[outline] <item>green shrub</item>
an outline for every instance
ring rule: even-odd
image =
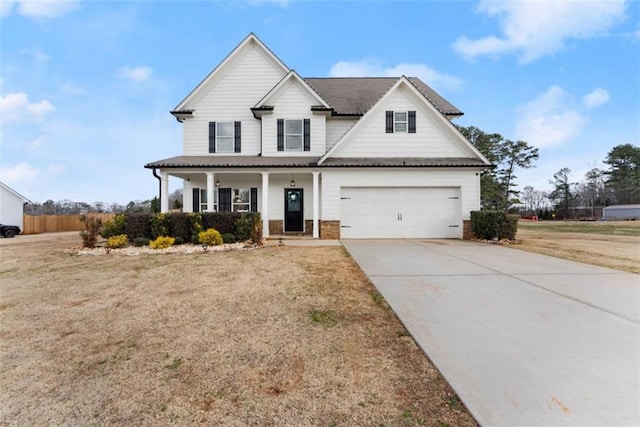
[[[515,239],[517,229],[518,215],[508,215],[505,211],[485,210],[480,211],[471,211],[471,226],[474,233],[479,237],[486,240],[502,239],[506,238],[511,240]]]
[[[151,235],[150,219],[153,214],[145,213],[129,213],[125,215],[125,233],[128,237],[130,241],[135,241],[136,238],[145,238],[149,239]]]
[[[198,244],[198,234],[204,230],[203,225],[202,213],[191,213],[186,215],[189,222],[190,232],[191,233],[190,237],[193,244]]]
[[[170,235],[176,238],[176,244],[181,244],[177,242],[181,239],[183,243],[186,242],[191,241],[192,234],[193,234],[191,222],[189,216],[192,214],[182,213],[172,213],[169,220],[169,227]],[[198,230],[202,232],[202,229]]]
[[[174,245],[182,245],[186,242],[185,241],[182,237],[178,236],[179,237],[175,237],[175,240]]]
[[[170,213],[159,213],[151,216],[150,220],[150,224],[151,238],[153,239],[162,236],[166,236],[170,235],[171,215]]]
[[[126,247],[130,244],[129,243],[127,236],[124,234],[120,234],[120,235],[109,237],[107,241],[106,247],[114,249],[117,248],[121,248]]]
[[[150,242],[149,244],[152,249],[165,249],[170,247],[174,244],[175,240],[173,237],[162,236],[158,236],[155,240],[151,241]]]
[[[236,236],[239,241],[245,241],[250,239],[252,234],[253,227],[254,225],[252,216],[248,214],[242,214],[240,218],[235,221],[235,232]]]
[[[223,243],[236,243],[237,240],[235,235],[231,233],[226,233],[222,234]]]
[[[150,241],[151,240],[145,237],[139,237],[135,239],[134,240],[134,246],[136,247],[140,247],[144,246],[149,245]]]
[[[83,229],[80,233],[83,242],[83,246],[89,248],[94,248],[97,242],[97,238],[102,225],[102,219],[90,216],[81,215],[80,220],[83,224]]]
[[[116,214],[114,219],[104,222],[101,228],[100,233],[102,237],[107,239],[111,237],[125,234],[125,223],[126,219],[124,214]]]
[[[236,212],[209,212],[205,213],[202,213],[202,222],[203,230],[211,228],[218,230],[221,233],[234,233],[237,237],[237,232],[235,232],[235,222],[244,214]]]
[[[214,246],[220,245],[224,242],[221,235],[216,229],[210,228],[205,231],[200,232],[198,235],[198,242],[203,245]]]

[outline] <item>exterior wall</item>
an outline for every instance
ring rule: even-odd
[[[284,75],[262,51],[253,45],[249,45],[244,52],[240,53],[233,64],[230,65],[213,85],[211,90],[195,103],[193,117],[184,121],[183,126],[183,155],[208,155],[208,121],[242,121],[242,154],[249,155],[256,155],[260,153],[261,145],[260,121],[254,117],[250,110]]]
[[[460,187],[461,207],[461,216],[463,220],[470,218],[470,211],[480,209],[479,194],[479,180],[475,170],[451,169],[419,169],[408,170],[388,168],[390,169],[355,169],[323,171],[322,177],[321,212],[322,221],[340,221],[340,207],[341,187]]]
[[[340,221],[332,221],[320,220],[320,238],[328,240],[336,240],[340,239]]]
[[[313,114],[310,107],[318,102],[296,81],[291,81],[281,89],[280,95],[273,100],[274,109],[272,114],[262,116],[262,133],[263,143],[262,152],[263,156],[291,156],[295,157],[306,156],[321,157],[326,151],[326,134],[325,127],[326,119],[323,114]],[[277,119],[305,119],[310,118],[310,133],[311,151],[277,151]]]
[[[413,94],[401,87],[380,104],[375,106],[370,113],[353,133],[342,144],[330,157],[443,157],[477,157],[469,149],[453,141],[451,132],[445,120],[439,113],[435,113],[422,103],[415,100]],[[386,110],[401,111],[416,110],[416,133],[385,133],[385,114]]]
[[[327,151],[331,149],[340,138],[357,122],[356,118],[343,119],[345,118],[335,119],[333,118],[326,121],[326,143]]]
[[[0,187],[0,223],[8,225],[16,225],[22,230],[24,230],[23,219],[24,207],[24,200],[18,196],[2,187]]]
[[[610,206],[603,209],[603,220],[621,220],[640,219],[640,205],[619,205],[615,206]]]

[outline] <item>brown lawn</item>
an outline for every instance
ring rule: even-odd
[[[163,254],[80,256],[64,251],[80,242],[74,233],[31,239],[21,237],[0,246],[0,424],[5,425],[340,425],[399,425],[468,426],[476,424],[435,368],[431,365],[369,281],[341,247],[272,247],[254,250],[184,254]]]
[[[517,239],[522,243],[511,247],[562,258],[620,270],[635,273],[640,273],[640,221],[603,222],[551,221],[532,222],[520,220],[518,228]]]

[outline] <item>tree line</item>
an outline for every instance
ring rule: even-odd
[[[160,204],[157,196],[150,199],[131,201],[125,205],[114,203],[107,203],[99,201],[92,203],[63,200],[58,201],[48,200],[42,203],[30,203],[25,206],[24,213],[28,215],[68,215],[94,213],[156,213],[160,211]],[[179,189],[169,194],[169,206],[178,209],[182,207],[182,190]]]
[[[640,204],[640,147],[628,143],[613,147],[604,159],[602,168],[595,167],[588,171],[581,181],[574,181],[571,176],[571,170],[565,167],[556,172],[548,182],[554,187],[550,192],[537,190],[531,186],[525,186],[522,191],[516,190],[517,170],[535,167],[535,162],[539,157],[539,150],[524,141],[512,141],[497,133],[487,133],[474,126],[458,128],[465,137],[494,165],[493,169],[485,171],[481,177],[481,203],[483,209],[505,210],[551,218],[567,218],[579,216],[595,216],[595,208],[617,204]]]

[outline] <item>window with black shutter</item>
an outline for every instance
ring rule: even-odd
[[[209,153],[215,153],[216,151],[216,123],[214,122],[209,122]]]
[[[192,193],[193,198],[192,205],[192,212],[196,213],[200,212],[200,189],[198,188],[193,188]]]
[[[241,123],[240,121],[236,121],[235,123],[234,121],[234,152],[237,153],[241,153]]]
[[[385,123],[386,133],[393,133],[394,117],[394,112],[392,111],[386,111],[385,118],[386,118]]]
[[[416,133],[416,111],[408,111],[408,132],[411,133]]]
[[[232,205],[231,201],[232,197],[232,188],[218,188],[218,195],[219,211],[223,212],[232,210]]]
[[[284,151],[284,119],[277,119],[277,151]]]
[[[310,141],[310,119],[304,119],[303,124],[303,150],[306,151],[310,151],[311,146]]]
[[[258,193],[257,188],[251,188],[250,191],[250,211],[253,212],[257,212],[258,210],[257,205]]]

